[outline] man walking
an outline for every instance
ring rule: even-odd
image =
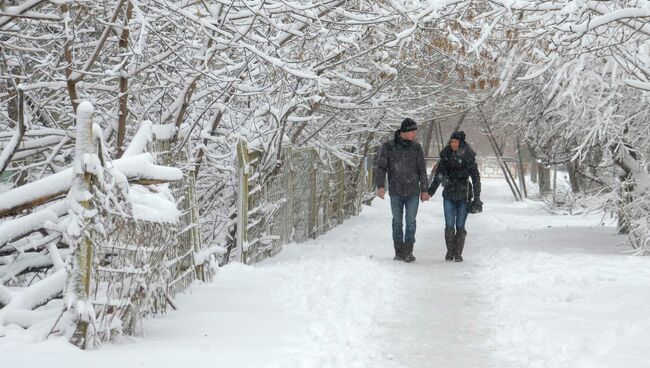
[[[377,189],[377,196],[384,200],[385,192],[385,180],[388,175],[388,188],[390,197],[392,216],[392,227],[395,255],[394,259],[413,263],[416,259],[413,255],[413,249],[415,241],[416,223],[416,217],[420,200],[425,201],[430,199],[428,192],[428,182],[423,151],[421,145],[414,141],[417,134],[417,123],[411,119],[407,118],[402,121],[401,126],[394,134],[394,139],[383,144],[376,161],[376,173],[375,182]],[[403,227],[404,218],[406,223],[405,231]]]

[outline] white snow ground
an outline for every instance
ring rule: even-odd
[[[286,247],[280,255],[252,267],[234,263],[219,270],[214,283],[194,286],[190,294],[177,298],[179,310],[144,322],[145,336],[104,346],[99,351],[80,351],[58,338],[35,343],[19,328],[9,327],[0,341],[0,367],[196,367],[348,367],[536,367],[649,367],[650,315],[650,258],[632,256],[616,245],[624,240],[611,225],[600,226],[600,216],[549,215],[538,202],[514,203],[503,181],[487,180],[483,183],[484,214],[470,215],[464,263],[444,263],[442,203],[438,193],[434,200],[420,206],[416,264],[393,262],[388,201],[376,200],[359,215],[316,240]]]

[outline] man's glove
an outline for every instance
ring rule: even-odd
[[[474,199],[470,206],[469,211],[469,213],[475,214],[476,213],[481,213],[483,210],[483,203],[479,200],[481,199],[475,198],[477,199]]]

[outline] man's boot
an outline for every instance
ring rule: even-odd
[[[455,229],[452,228],[450,229],[445,228],[445,239],[447,250],[447,252],[445,258],[446,261],[452,261],[454,260],[456,235]]]
[[[404,250],[405,246],[403,242],[401,241],[394,241],[394,247],[395,253],[394,260],[405,261],[405,254]]]
[[[456,242],[455,240],[456,246],[454,256],[454,261],[457,262],[462,262],[463,260],[462,254],[466,237],[467,233],[466,230],[462,229],[464,230],[459,230],[456,235]]]
[[[413,241],[409,241],[404,243],[404,250],[405,248],[404,255],[405,253],[404,261],[409,263],[413,262],[417,259],[416,258],[412,253],[413,253],[414,243]]]

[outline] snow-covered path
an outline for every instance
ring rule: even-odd
[[[105,346],[98,351],[80,352],[59,338],[37,343],[26,343],[29,336],[11,328],[0,342],[1,367],[248,367],[441,367],[645,367],[650,360],[645,344],[650,340],[650,316],[646,313],[650,300],[650,258],[628,256],[617,244],[624,240],[609,226],[599,226],[600,216],[566,216],[548,214],[536,202],[514,203],[503,182],[484,180],[485,213],[470,216],[464,263],[444,263],[442,204],[439,196],[420,207],[415,264],[393,262],[388,201],[374,200],[373,205],[324,236],[307,243],[287,246],[281,254],[252,267],[233,263],[219,270],[214,283],[193,286],[192,293],[178,298],[179,310],[144,323],[145,337]]]

